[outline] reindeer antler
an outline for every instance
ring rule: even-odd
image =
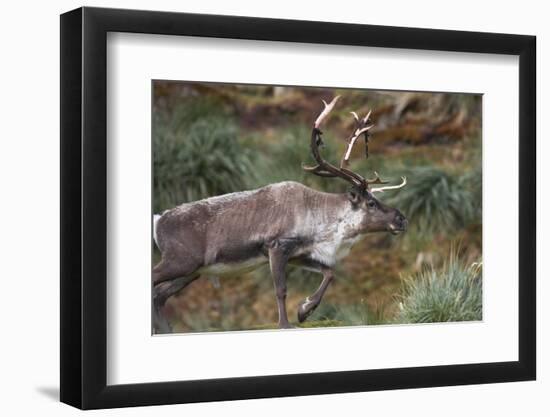
[[[386,190],[398,189],[403,187],[407,184],[407,180],[406,177],[402,176],[402,183],[398,185],[381,187],[374,188],[370,189],[371,193],[379,192],[383,192]]]
[[[380,179],[379,175],[375,172],[376,177],[373,179],[366,179],[360,175],[346,168],[349,163],[351,152],[357,140],[361,135],[365,135],[365,145],[368,146],[368,135],[368,131],[375,125],[369,124],[370,120],[371,111],[361,120],[355,111],[350,113],[354,116],[356,126],[355,129],[348,139],[348,144],[347,149],[341,161],[339,168],[331,164],[322,158],[320,154],[319,147],[322,143],[321,132],[320,127],[322,123],[333,109],[340,96],[335,96],[331,102],[327,104],[323,99],[324,108],[315,121],[313,126],[311,138],[311,152],[317,164],[316,166],[303,166],[303,169],[316,175],[324,177],[339,177],[362,189],[367,190],[370,184],[388,184]],[[402,176],[403,180],[401,185],[372,188],[370,192],[383,192],[384,190],[402,188],[406,183],[406,178]],[[366,155],[368,157],[368,147]]]
[[[348,170],[336,167],[323,159],[320,154],[319,147],[322,143],[321,137],[322,133],[319,129],[321,124],[331,111],[338,100],[340,96],[336,96],[328,105],[323,99],[324,109],[314,122],[311,138],[311,152],[317,164],[316,166],[303,166],[303,169],[316,175],[324,177],[340,177],[358,187],[364,187],[365,182],[364,178]]]
[[[348,140],[348,146],[340,165],[340,168],[349,165],[349,160],[351,153],[353,147],[356,141],[360,137],[361,133],[365,135],[365,143],[368,144],[368,137],[367,132],[374,126],[373,124],[369,125],[368,124],[371,113],[371,110],[362,120],[358,117],[357,113],[352,111],[351,113],[354,117],[356,124],[356,128]]]

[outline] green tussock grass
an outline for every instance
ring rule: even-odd
[[[153,131],[154,167],[154,208],[156,212],[184,203],[208,197],[246,189],[248,180],[254,177],[253,152],[240,144],[238,140],[238,127],[231,120],[220,116],[202,117],[193,121],[194,109],[190,115],[183,111],[194,106],[180,106],[173,113],[166,112],[155,114]]]
[[[254,133],[243,139],[243,146],[255,148],[260,150],[256,160],[256,177],[249,185],[254,186],[261,186],[282,181],[296,181],[316,189],[327,191],[343,191],[348,188],[347,184],[339,180],[322,178],[305,171],[303,165],[315,165],[315,162],[311,156],[310,143],[311,130],[306,126],[300,125],[290,125],[278,130],[276,137],[266,138],[264,134]],[[338,156],[337,145],[328,133],[321,150],[324,157],[336,164]]]
[[[338,305],[327,303],[321,303],[320,305],[312,315],[309,320],[313,322],[335,321],[339,326],[359,326],[385,324],[388,322],[385,318],[383,309],[370,309],[364,301],[359,303]]]
[[[396,322],[401,323],[425,323],[471,321],[482,320],[482,284],[481,263],[465,264],[459,260],[454,251],[449,259],[441,269],[437,270],[432,267],[404,279],[399,305],[400,309]]]
[[[407,216],[410,225],[419,229],[426,234],[455,231],[477,220],[476,215],[480,216],[481,206],[481,197],[473,194],[472,187],[470,183],[473,176],[461,176],[452,174],[436,167],[421,167],[412,169],[404,173],[407,177],[407,186],[397,191],[389,191],[380,197],[389,205],[396,207]]]

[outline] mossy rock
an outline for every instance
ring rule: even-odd
[[[301,323],[290,323],[297,328],[312,328],[335,327],[341,327],[345,325],[344,323],[338,320],[333,320],[328,319],[324,320],[320,320],[308,321]],[[253,326],[246,330],[263,330],[278,329],[277,322],[268,324]]]
[[[302,328],[312,328],[333,327],[341,327],[346,325],[341,321],[337,320],[326,319],[324,320],[308,321],[298,324],[297,327]]]

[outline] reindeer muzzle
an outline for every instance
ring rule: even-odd
[[[393,222],[389,224],[389,231],[394,235],[404,232],[407,230],[408,222],[406,218],[400,213],[398,212],[395,217],[394,221]]]

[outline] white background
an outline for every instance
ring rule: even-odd
[[[74,409],[57,403],[58,383],[58,341],[59,203],[58,178],[59,87],[58,14],[81,4],[71,1],[60,1],[55,4],[25,3],[4,5],[2,27],[2,115],[3,129],[0,166],[3,196],[2,213],[3,237],[2,242],[4,291],[0,305],[3,331],[0,359],[2,401],[0,407],[12,415],[31,413],[62,415],[77,414]],[[352,414],[448,416],[481,415],[548,415],[549,407],[546,394],[550,389],[550,367],[547,358],[550,336],[547,320],[550,310],[549,303],[544,301],[549,295],[548,266],[540,264],[538,276],[539,350],[538,382],[534,382],[321,396],[104,411],[99,415],[220,415],[294,415],[304,413],[328,416],[344,412]],[[540,76],[548,68],[550,31],[540,1],[485,3],[464,0],[459,3],[394,1],[385,3],[350,2],[316,3],[237,1],[228,2],[203,0],[192,4],[160,0],[155,2],[135,1],[89,1],[87,5],[261,16],[394,25],[536,34],[538,38],[538,137],[549,136],[548,122],[541,120],[550,92]],[[548,193],[542,194],[541,183],[550,181],[550,168],[540,163],[550,156],[546,143],[539,152],[539,213],[550,211]],[[548,252],[550,231],[548,221],[539,214],[539,259]]]
[[[108,258],[108,384],[116,384],[329,371],[508,361],[517,360],[518,222],[517,202],[518,166],[518,58],[511,56],[415,51],[233,40],[217,40],[129,34],[111,34],[108,39]],[[440,91],[451,88],[455,91],[483,94],[483,232],[484,300],[483,322],[402,326],[372,326],[361,328],[239,332],[150,337],[150,304],[151,158],[151,79],[176,79],[304,85]],[[201,361],[173,361],[182,351],[189,357],[207,358],[208,367]],[[292,354],[280,355],[280,346],[296,346]],[[507,225],[506,240],[501,239],[503,223]],[[225,62],[221,72],[217,62]]]

